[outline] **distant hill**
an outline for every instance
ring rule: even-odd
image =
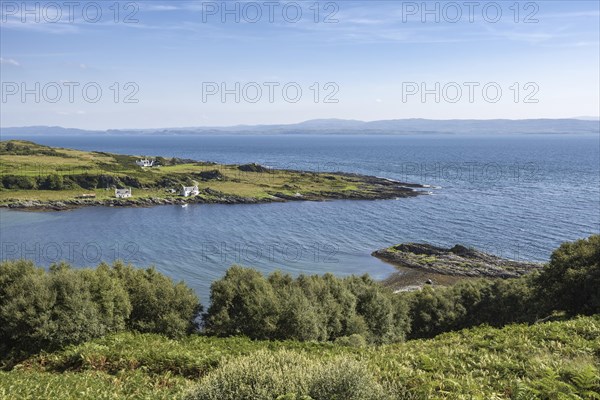
[[[329,134],[333,135],[348,134],[371,134],[392,135],[423,134],[577,134],[600,134],[600,120],[593,117],[581,117],[568,119],[535,119],[513,120],[504,119],[486,120],[445,120],[411,119],[383,120],[369,122],[354,120],[330,119],[317,119],[294,124],[264,125],[242,125],[226,127],[193,127],[150,129],[116,129],[101,131],[84,130],[69,128],[41,126],[0,128],[0,133],[14,135],[35,135],[39,134],[58,135],[107,134],[195,135],[205,134],[263,134],[267,135],[280,134]]]

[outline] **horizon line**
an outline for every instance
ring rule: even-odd
[[[69,127],[58,125],[34,125],[12,126],[0,126],[0,130],[7,129],[38,128],[51,128],[72,129],[86,131],[104,131],[102,132],[114,131],[135,130],[139,131],[189,129],[220,129],[233,128],[256,127],[283,126],[290,126],[297,125],[309,122],[328,121],[367,123],[387,121],[435,121],[439,122],[462,121],[476,121],[480,122],[491,121],[551,121],[568,120],[594,122],[600,122],[600,116],[580,116],[576,117],[548,118],[491,118],[487,119],[465,118],[446,119],[428,118],[407,118],[387,119],[365,120],[337,118],[321,118],[302,120],[298,122],[282,123],[269,123],[247,124],[225,125],[210,125],[163,127],[145,128],[108,128],[104,129],[100,128],[94,129],[87,128]]]

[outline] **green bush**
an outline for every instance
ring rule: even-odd
[[[527,322],[535,322],[541,312],[538,299],[534,295],[532,277],[523,277],[518,279],[494,280],[475,280],[460,282],[452,287],[444,287],[438,288],[426,287],[420,291],[403,295],[409,300],[410,306],[411,328],[408,337],[413,338],[428,338],[444,332],[458,330],[483,324],[499,327],[512,323]]]
[[[322,361],[313,373],[310,381],[308,395],[315,400],[331,400],[335,399],[354,400],[381,400],[391,398],[385,392],[382,387],[376,380],[373,374],[369,370],[366,365],[355,360],[345,357],[338,357],[331,361]]]
[[[106,264],[101,264],[95,269],[84,269],[78,271],[88,283],[92,300],[97,306],[100,312],[100,318],[104,326],[111,327],[108,331],[121,331],[127,329],[127,322],[132,312],[132,305],[127,291],[123,284],[115,277],[110,267]]]
[[[367,346],[367,342],[365,338],[359,334],[351,334],[353,335],[339,337],[335,339],[335,344],[337,345],[349,347],[355,347],[359,348]]]
[[[168,278],[152,269],[140,270],[117,262],[112,268],[102,263],[97,269],[72,269],[66,264],[52,265],[48,271],[35,266],[32,262],[22,260],[0,262],[0,353],[18,358],[19,354],[54,349],[127,329],[164,334],[173,337],[181,336],[193,331],[201,307],[198,299],[191,289],[181,283],[175,284]]]
[[[408,326],[408,310],[406,302],[366,276],[341,279],[329,274],[322,276],[309,276],[301,275],[295,279],[278,271],[266,278],[256,270],[232,266],[221,280],[215,281],[211,287],[211,305],[204,317],[206,333],[221,336],[244,335],[254,339],[269,339],[311,341],[330,341],[340,337],[359,334],[370,342],[379,344],[403,340]]]
[[[447,289],[436,289],[429,287],[425,287],[422,291],[418,291],[410,294],[411,303],[410,307],[411,327],[411,338],[432,337],[440,333],[450,330],[456,326],[457,315],[456,300],[453,290]]]
[[[39,177],[37,180],[37,188],[44,190],[61,190],[65,188],[64,180],[62,176],[57,174],[51,174],[45,177]]]
[[[36,180],[32,177],[27,176],[7,175],[2,176],[2,184],[4,188],[9,189],[15,189],[30,190],[36,188]]]
[[[243,335],[256,339],[272,339],[275,335],[279,310],[278,300],[272,287],[258,271],[234,266],[228,269],[223,279],[214,282],[211,286],[211,304],[204,318],[205,326],[207,333],[220,336]]]
[[[132,309],[127,321],[127,329],[148,333],[158,333],[173,337],[180,337],[195,331],[198,327],[198,320],[202,307],[197,296],[194,291],[182,282],[175,283],[168,277],[158,272],[154,268],[144,269],[138,269],[116,261],[111,271],[113,275],[120,280],[128,294]]]
[[[564,311],[571,315],[581,314],[588,315],[600,313],[600,235],[593,235],[586,239],[563,243],[552,255],[549,263],[541,272],[535,281],[537,296],[544,301],[547,312],[554,310]]]
[[[367,276],[338,278],[330,274],[319,276],[300,275],[296,278],[277,272],[265,277],[255,270],[234,267],[228,271],[223,279],[215,282],[211,288],[211,306],[204,317],[208,333],[221,336],[244,335],[254,339],[278,339],[330,341],[356,334],[365,338],[368,343],[381,344],[399,342],[407,338],[429,338],[442,333],[485,324],[498,327],[513,323],[532,323],[557,311],[565,311],[570,315],[599,313],[600,306],[600,234],[574,243],[565,243],[554,253],[548,266],[540,272],[514,279],[478,280],[466,280],[449,287],[427,287],[415,292],[394,294]]]
[[[300,353],[286,350],[281,350],[276,352],[258,351],[249,356],[232,359],[209,374],[187,395],[186,400],[253,400],[294,399],[329,400],[335,399],[352,400],[381,400],[387,398],[381,386],[363,364],[347,357],[338,357],[328,360],[312,359]]]
[[[65,264],[52,266],[48,272],[42,268],[38,268],[28,261],[0,262],[0,337],[2,345],[2,352],[36,351],[42,349],[50,350],[72,343],[77,343],[125,328],[123,323],[130,309],[129,302],[117,282],[104,275],[104,270],[72,270]]]

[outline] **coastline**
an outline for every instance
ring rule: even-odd
[[[341,200],[367,201],[409,198],[430,194],[430,192],[416,189],[425,189],[425,186],[417,184],[397,182],[382,178],[352,174],[329,174],[333,175],[350,176],[374,186],[369,190],[360,190],[340,192],[326,192],[308,193],[293,195],[277,192],[267,197],[248,197],[216,191],[209,188],[200,189],[200,195],[188,197],[174,196],[152,197],[144,197],[121,199],[114,198],[104,199],[79,199],[69,198],[48,201],[38,200],[28,200],[10,199],[0,204],[0,208],[7,208],[12,210],[31,211],[65,211],[85,207],[138,207],[142,208],[166,205],[207,204],[247,205],[256,204],[282,203],[296,201],[311,201],[315,202]]]
[[[466,279],[499,279],[516,278],[533,272],[542,268],[544,264],[525,261],[517,261],[508,259],[457,244],[451,248],[443,248],[421,243],[404,243],[371,252],[371,255],[384,262],[395,267],[396,271],[380,282],[396,292],[418,290],[426,285],[449,286]]]
[[[59,211],[91,206],[118,207],[150,207],[160,205],[210,204],[260,204],[293,201],[364,200],[383,200],[413,197],[430,193],[427,185],[400,182],[391,179],[345,172],[317,172],[268,168],[258,164],[224,164],[186,159],[156,157],[149,159],[138,156],[86,151],[39,145],[32,142],[12,140],[0,143],[0,153],[4,159],[0,166],[0,207],[34,211]]]

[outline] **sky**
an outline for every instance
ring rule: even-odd
[[[499,1],[415,2],[393,1],[160,1],[43,1],[29,2],[0,0],[0,42],[1,94],[0,127],[47,125],[89,129],[121,129],[293,123],[311,119],[333,118],[367,120],[415,118],[445,119],[552,118],[600,115],[600,22],[599,1]]]

